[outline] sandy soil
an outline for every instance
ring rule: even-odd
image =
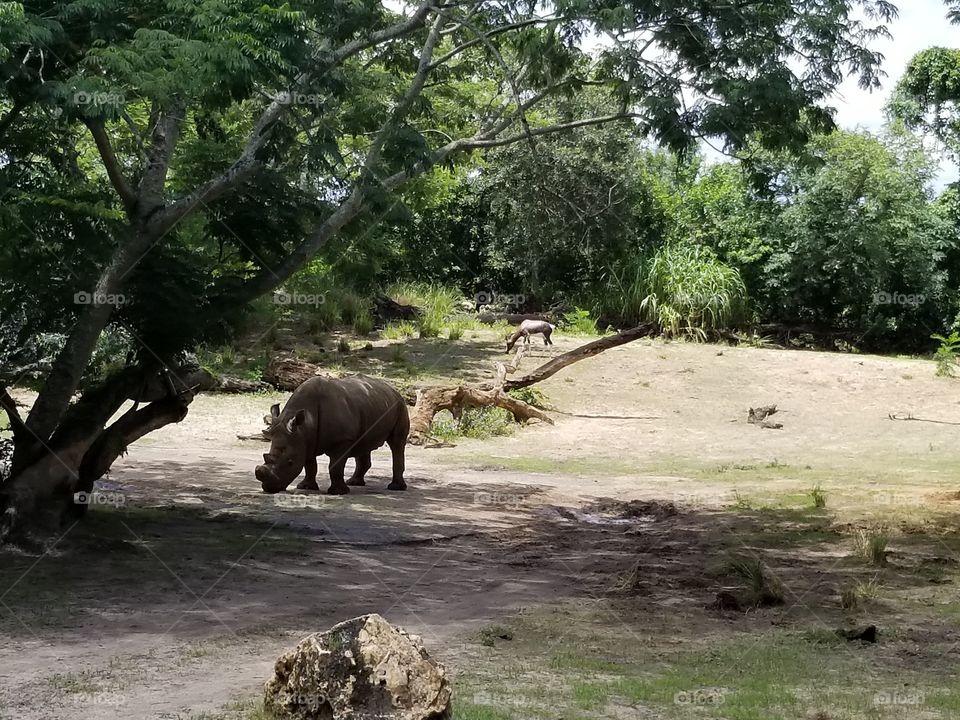
[[[265,446],[235,436],[256,431],[272,398],[201,396],[184,422],[145,437],[113,470],[101,490],[120,507],[100,506],[44,555],[0,554],[0,719],[190,718],[221,710],[233,700],[256,695],[277,654],[299,637],[360,613],[375,611],[423,636],[429,648],[456,672],[461,650],[481,625],[516,610],[568,598],[602,597],[639,558],[649,568],[641,581],[652,601],[700,616],[716,585],[703,578],[704,563],[718,545],[764,546],[762,532],[791,527],[790,513],[777,513],[776,502],[820,484],[838,515],[816,527],[829,534],[871,516],[904,523],[937,523],[937,513],[954,513],[960,397],[958,381],[936,378],[931,362],[863,356],[641,341],[576,365],[541,385],[555,408],[556,426],[532,425],[506,438],[461,442],[452,449],[408,449],[408,493],[388,493],[389,451],[377,452],[366,486],[345,497],[261,494],[251,472]],[[834,592],[833,558],[780,538],[783,565],[809,569],[793,573],[796,597],[814,594],[795,611],[827,613],[818,597]],[[448,366],[474,375],[502,356],[491,339],[420,348],[417,363],[424,367]],[[600,499],[658,501],[625,524],[616,505],[578,515]],[[745,422],[749,406],[778,404],[782,430],[761,429]],[[584,341],[559,337],[554,348],[536,347],[525,368]],[[730,504],[747,498],[766,509],[731,520]],[[915,421],[891,420],[893,412]]]

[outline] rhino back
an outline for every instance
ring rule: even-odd
[[[315,378],[309,380],[297,389],[288,404],[307,408],[319,418],[318,435],[318,449],[321,453],[328,448],[346,443],[356,443],[356,450],[372,450],[382,446],[395,428],[408,417],[404,400],[394,388],[383,381],[363,376],[352,376],[343,379]]]

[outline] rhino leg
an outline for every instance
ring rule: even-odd
[[[316,456],[311,456],[306,460],[305,467],[305,478],[297,485],[297,489],[304,490],[310,490],[319,491],[319,487],[316,480],[318,469]]]
[[[364,486],[365,482],[364,478],[365,474],[370,468],[372,464],[371,455],[368,451],[367,453],[360,453],[355,456],[356,466],[353,475],[346,483],[349,486]]]
[[[393,468],[393,473],[392,482],[388,484],[387,489],[394,490],[405,490],[407,486],[403,478],[403,474],[405,469],[405,459],[404,455],[406,443],[406,433],[395,433],[388,442],[392,454]]]
[[[344,480],[344,472],[349,450],[344,447],[329,453],[330,458],[329,473],[331,484],[327,491],[327,494],[334,495],[341,495],[350,493],[349,488]]]

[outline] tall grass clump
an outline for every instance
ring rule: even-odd
[[[869,563],[876,566],[883,566],[887,564],[887,548],[889,541],[889,535],[884,527],[869,529],[858,529],[854,536],[854,552],[856,556]]]
[[[456,289],[434,284],[403,282],[389,287],[386,294],[400,304],[415,306],[421,310],[417,326],[420,337],[438,337],[449,319],[456,313],[461,294]]]
[[[710,332],[735,326],[746,320],[748,315],[746,286],[738,271],[724,264],[706,247],[694,245],[669,244],[659,249],[650,260],[641,278],[645,295],[639,306],[641,319],[656,322],[665,334],[674,336],[691,335],[703,338]],[[635,288],[630,290],[633,303],[641,289]]]

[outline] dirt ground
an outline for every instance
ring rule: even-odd
[[[102,502],[43,554],[6,550],[0,556],[0,719],[255,718],[256,699],[277,655],[304,635],[358,614],[375,611],[415,632],[452,672],[462,718],[541,717],[800,717],[826,706],[826,717],[953,717],[960,620],[956,591],[958,560],[960,381],[935,377],[931,361],[642,340],[578,364],[543,383],[556,425],[530,425],[506,437],[459,441],[455,448],[408,448],[408,493],[388,493],[389,451],[376,452],[367,485],[346,496],[262,494],[252,472],[266,446],[235,437],[257,431],[273,396],[200,396],[185,421],[137,442],[101,485]],[[820,632],[859,622],[878,623],[886,640],[866,650],[831,646],[822,654],[856,666],[863,695],[811,699],[795,688],[790,712],[752,715],[732,700],[718,710],[640,695],[626,708],[590,700],[618,670],[568,660],[603,639],[605,662],[678,672],[686,653],[779,632]],[[409,341],[407,364],[428,378],[480,377],[503,355],[495,338],[481,334],[456,343]],[[730,585],[729,558],[760,558],[783,584],[785,604],[735,613],[709,609],[718,591]],[[853,557],[856,532],[881,526],[890,537],[887,565],[876,569]],[[877,692],[891,692],[892,677],[922,687],[930,700],[922,707],[876,702]],[[782,430],[762,429],[745,421],[749,407],[777,403]],[[838,597],[850,583],[878,587],[860,611],[842,610]],[[395,376],[382,345],[349,367]],[[535,346],[524,369],[586,341],[556,336],[554,348]],[[549,668],[559,687],[540,702],[523,687],[543,687]],[[510,626],[513,642],[482,640],[498,625]],[[512,663],[521,665],[505,688],[496,670]],[[813,487],[826,496],[826,508],[813,507]],[[744,702],[745,682],[726,689]],[[819,684],[797,671],[796,687]],[[522,706],[503,701],[504,693],[526,698]],[[633,697],[622,682],[617,697]]]

